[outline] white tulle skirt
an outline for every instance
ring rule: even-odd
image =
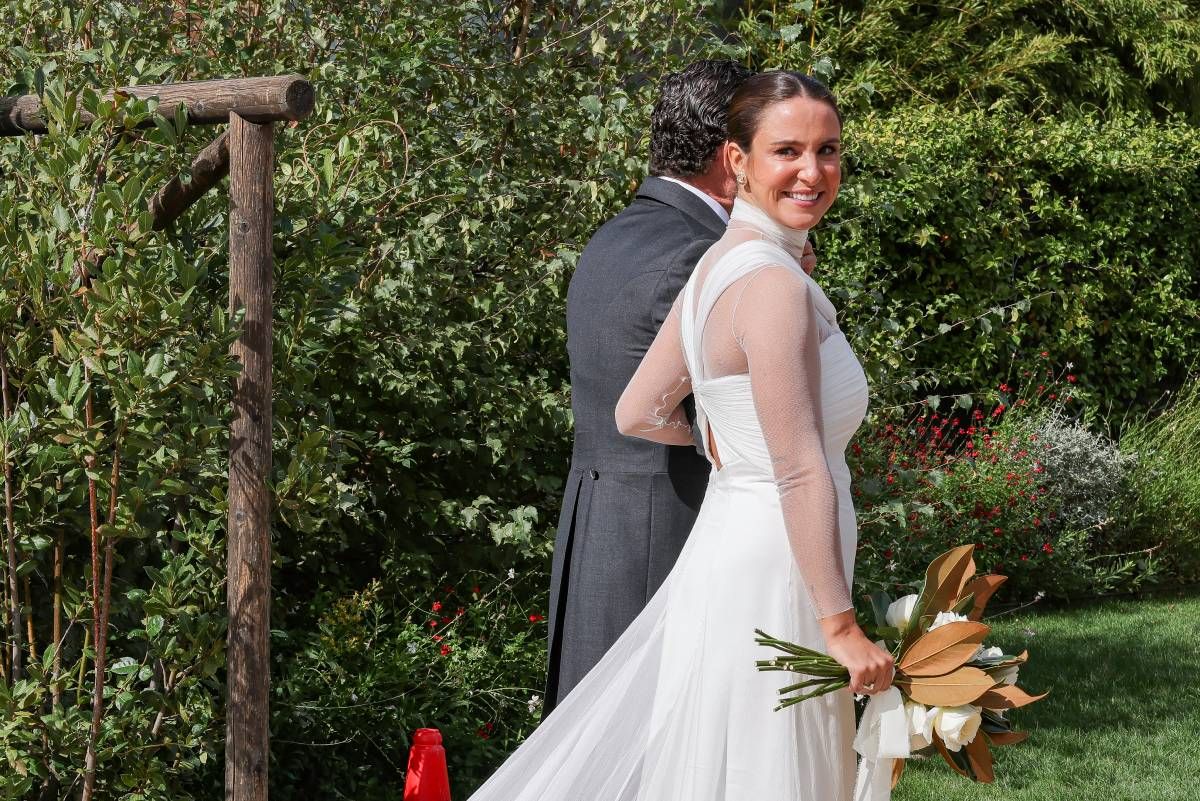
[[[843,801],[852,797],[856,764],[853,701],[847,689],[776,712],[777,689],[801,679],[793,673],[757,671],[754,661],[774,656],[774,652],[755,643],[755,629],[824,651],[824,641],[788,546],[774,484],[727,468],[713,472],[699,517],[675,567],[644,610],[591,671],[469,801]],[[841,512],[845,565],[852,572],[855,544],[853,508],[843,501]]]

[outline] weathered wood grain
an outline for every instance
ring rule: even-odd
[[[230,442],[228,510],[227,593],[229,613],[227,664],[228,684],[226,758],[226,801],[266,801],[269,755],[269,628],[271,588],[270,499],[267,482],[271,470],[272,312],[273,124],[252,122],[235,113],[230,118],[229,140],[230,172],[230,311],[245,310],[243,333],[231,350],[243,369],[235,384]]]
[[[314,105],[314,91],[311,83],[299,75],[284,75],[271,77],[222,79],[127,87],[115,91],[141,98],[157,97],[159,101],[158,114],[172,118],[178,105],[184,106],[191,124],[216,124],[229,122],[234,112],[245,120],[258,123],[304,119],[311,113]],[[12,97],[0,97],[0,135],[20,135],[26,133],[46,133],[47,127],[40,99],[36,94]],[[83,110],[80,121],[86,125],[95,120],[92,115]],[[114,93],[109,91],[104,97],[112,97]],[[145,125],[154,124],[148,120]]]

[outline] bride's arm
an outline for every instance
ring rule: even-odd
[[[826,460],[821,414],[821,368],[818,329],[807,282],[784,267],[766,268],[748,283],[735,314],[733,330],[747,358],[754,404],[771,458],[787,534],[816,618],[820,623],[828,651],[850,674],[849,688],[852,692],[874,694],[889,688],[894,671],[892,655],[872,643],[857,624],[842,559],[836,489]]]
[[[678,297],[618,402],[615,412],[617,429],[623,434],[642,438],[669,445],[693,445],[692,433],[682,402],[691,392],[691,381],[684,359],[681,346],[679,305],[681,301]]]
[[[738,304],[733,321],[734,334],[746,355],[754,405],[771,459],[788,538],[817,618],[826,618],[853,608],[845,576],[839,532],[837,493],[826,458],[820,409],[821,371],[818,328],[807,282],[782,266],[763,269],[748,282]]]

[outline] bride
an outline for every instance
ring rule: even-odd
[[[688,445],[694,440],[680,401],[692,393],[707,456],[714,467],[698,519],[673,570],[641,614],[582,681],[476,793],[470,801],[837,801],[851,798],[855,775],[853,692],[872,694],[888,689],[893,673],[892,656],[869,641],[855,621],[850,592],[856,545],[856,524],[844,451],[867,410],[867,378],[837,323],[836,310],[816,282],[799,266],[805,239],[836,198],[840,183],[840,116],[829,89],[806,75],[779,71],[755,75],[737,92],[730,106],[727,157],[740,186],[727,231],[700,261],[616,407],[620,431],[666,444]],[[771,656],[754,643],[754,629],[828,653],[850,670],[850,688],[776,712],[777,689],[797,680],[793,674],[757,671],[754,661]]]

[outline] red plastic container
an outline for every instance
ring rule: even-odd
[[[422,728],[415,731],[409,757],[403,801],[451,801],[447,766],[445,752],[439,730],[432,728]]]

